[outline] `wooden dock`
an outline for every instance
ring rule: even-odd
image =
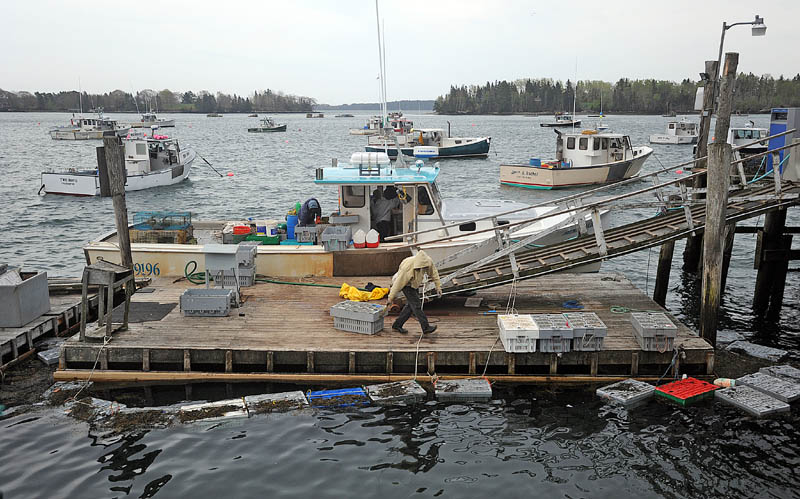
[[[335,288],[260,283],[241,290],[245,304],[226,318],[191,318],[180,315],[179,298],[184,289],[196,287],[185,280],[155,279],[151,285],[153,292],[133,295],[133,318],[128,331],[117,332],[107,344],[79,341],[76,334],[64,344],[56,378],[124,381],[273,380],[302,382],[365,379],[403,379],[414,375],[416,365],[419,376],[479,375],[519,381],[578,377],[591,380],[606,376],[661,376],[673,360],[673,352],[642,352],[633,336],[629,313],[612,313],[611,307],[664,311],[620,273],[553,274],[517,284],[516,310],[520,313],[546,313],[570,311],[561,307],[567,300],[577,300],[587,311],[596,312],[609,328],[603,352],[535,353],[506,353],[499,339],[496,316],[488,310],[506,311],[510,288],[505,286],[480,291],[476,296],[484,298],[481,308],[465,308],[466,297],[453,295],[425,305],[427,316],[439,328],[433,336],[420,338],[420,329],[413,317],[405,326],[411,331],[406,335],[390,330],[392,316],[386,318],[384,331],[372,336],[335,330],[328,312],[331,305],[341,301]],[[686,327],[673,319],[679,329],[676,344],[686,353],[678,361],[681,373],[712,374],[714,349]],[[170,311],[160,319],[151,315],[146,322],[136,322],[138,313],[156,308]],[[389,285],[386,277],[348,279],[349,284],[361,286],[370,281],[378,285]],[[341,285],[340,278],[314,278],[314,283]]]

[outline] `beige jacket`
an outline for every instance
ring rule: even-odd
[[[392,285],[388,297],[388,301],[393,301],[400,294],[402,289],[407,285],[417,289],[423,284],[425,273],[434,282],[437,292],[441,292],[441,285],[438,272],[431,258],[424,251],[420,251],[415,255],[407,258],[402,261],[397,272],[392,279]]]

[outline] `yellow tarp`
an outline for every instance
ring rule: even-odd
[[[381,299],[389,293],[389,289],[377,287],[370,292],[362,291],[357,288],[346,283],[343,283],[339,293],[339,297],[352,301],[368,301]]]

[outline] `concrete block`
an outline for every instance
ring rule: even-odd
[[[762,373],[758,372],[741,377],[736,380],[736,385],[743,385],[748,386],[787,403],[791,403],[800,398],[800,385],[793,382],[788,381]]]
[[[435,395],[438,400],[443,401],[487,401],[491,399],[492,393],[492,389],[490,384],[486,378],[469,378],[468,379],[450,380],[438,380],[435,386]]]
[[[422,401],[427,397],[427,392],[419,383],[413,380],[402,381],[366,386],[365,389],[372,402],[378,404],[389,404],[404,403],[408,404],[415,403]]]
[[[778,413],[790,411],[790,406],[786,403],[748,386],[736,386],[715,391],[715,397],[726,403],[734,406],[756,417],[760,417]]]
[[[762,367],[759,372],[760,372],[779,378],[797,383],[800,383],[800,370],[788,365],[781,365],[777,366]]]
[[[620,404],[626,407],[631,407],[642,403],[648,400],[654,395],[655,387],[647,383],[631,379],[628,379],[596,389],[596,394],[603,398]]]
[[[778,362],[788,355],[787,351],[760,345],[745,341],[735,341],[725,349],[733,352],[743,354],[762,359]]]

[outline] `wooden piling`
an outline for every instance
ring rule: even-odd
[[[732,147],[724,141],[720,140],[708,146],[708,161],[706,211],[706,225],[703,237],[703,256],[700,333],[703,338],[715,347],[722,279],[723,249],[726,226],[726,215],[732,156]],[[721,89],[715,137],[726,137],[730,121],[732,95],[738,61],[738,53],[726,53]]]
[[[705,72],[710,78],[705,82],[703,104],[703,109],[701,113],[698,142],[695,158],[706,156],[709,133],[714,105],[714,83],[718,76],[718,61],[705,61]],[[702,247],[702,235],[687,237],[684,253],[684,270],[691,273],[699,272],[701,263]],[[694,179],[693,188],[706,188],[706,177],[700,176]],[[693,169],[706,168],[706,160],[694,164]]]
[[[668,241],[661,246],[658,263],[655,287],[653,293],[653,300],[664,308],[669,284],[670,273],[671,269],[674,251],[674,241]]]
[[[127,175],[124,156],[124,148],[119,137],[114,133],[106,133],[103,138],[105,158],[105,164],[108,176],[109,191],[112,199],[115,215],[115,223],[119,246],[122,266],[133,270],[133,264],[128,226],[128,217],[125,196],[125,186]],[[126,299],[124,309],[122,329],[126,329],[128,325],[130,305],[130,297],[135,293],[135,283],[132,279],[125,284]],[[111,327],[109,323],[107,336],[110,336]],[[109,296],[113,295],[113,289],[109,289]],[[113,308],[113,298],[109,306]]]
[[[763,231],[759,236],[760,240],[756,257],[758,265],[758,271],[754,290],[753,307],[754,313],[761,318],[771,311],[769,315],[774,317],[780,309],[781,303],[772,303],[772,299],[779,294],[782,302],[783,288],[786,277],[786,269],[788,269],[788,258],[785,263],[764,256],[781,248],[786,219],[786,210],[776,210],[766,214]],[[780,282],[780,287],[776,284]]]

